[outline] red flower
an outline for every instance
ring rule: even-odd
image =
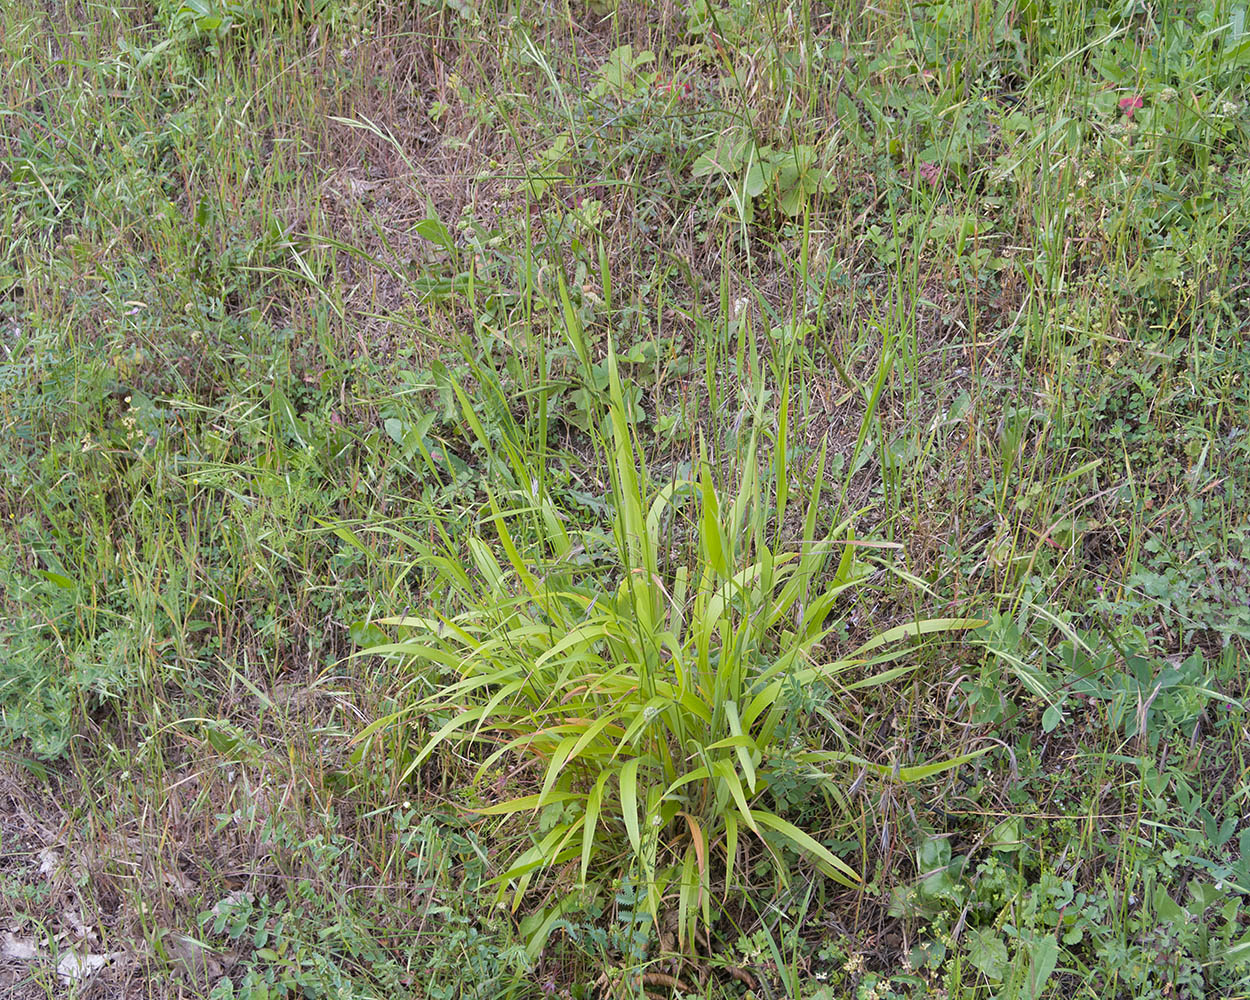
[[[934,163],[924,161],[919,164],[918,172],[921,178],[933,188],[939,183],[942,173],[942,168],[938,165]]]
[[[1143,98],[1139,95],[1132,95],[1121,98],[1118,105],[1127,118],[1132,118],[1136,110],[1140,109],[1144,103]]]
[[[686,81],[671,80],[657,83],[657,89],[660,93],[668,95],[675,95],[679,100],[688,97],[692,91],[692,86],[690,82]]]

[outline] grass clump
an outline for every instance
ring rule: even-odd
[[[540,815],[533,845],[518,852],[497,879],[501,892],[515,885],[514,910],[537,873],[571,864],[603,890],[628,877],[643,889],[638,906],[655,921],[676,898],[679,939],[693,941],[695,924],[711,929],[714,899],[723,900],[741,878],[739,832],[755,834],[772,858],[779,883],[786,882],[796,854],[836,881],[854,887],[861,877],[820,839],[856,839],[841,783],[830,773],[861,762],[836,706],[840,692],[878,685],[915,669],[914,653],[901,640],[982,625],[967,619],[923,619],[877,634],[838,658],[825,651],[845,633],[838,601],[866,575],[846,522],[817,537],[825,454],[814,471],[797,552],[773,551],[765,540],[785,522],[787,495],[785,459],[757,474],[759,431],[753,428],[738,493],[722,502],[704,452],[695,479],[675,479],[653,492],[628,422],[616,358],[609,347],[610,401],[602,453],[611,470],[612,539],[567,532],[569,517],[546,496],[520,497],[521,506],[503,507],[493,495],[483,520],[506,555],[506,570],[481,534],[467,538],[468,565],[455,547],[416,550],[435,591],[463,613],[383,620],[405,632],[403,640],[373,650],[433,668],[441,681],[430,695],[368,728],[366,736],[416,712],[450,716],[408,766],[412,772],[446,741],[456,737],[485,748],[475,774],[510,787],[519,773],[536,791],[486,805],[482,815]],[[777,812],[772,785],[797,781],[823,800],[829,817],[812,835]],[[812,746],[806,717],[818,705],[828,732]],[[783,457],[787,444],[784,419],[772,454]],[[944,766],[908,768],[909,776],[939,772]],[[912,663],[872,671],[908,656]]]

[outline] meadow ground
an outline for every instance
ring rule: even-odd
[[[0,601],[0,991],[5,997],[666,998],[1158,998],[1250,996],[1250,815],[1246,715],[1250,605],[1250,30],[1240,1],[944,0],[882,3],[378,0],[163,0],[127,5],[10,0],[0,13]]]

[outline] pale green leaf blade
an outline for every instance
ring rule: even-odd
[[[759,824],[775,831],[791,842],[794,846],[807,852],[824,872],[836,881],[851,887],[858,887],[861,881],[860,876],[849,866],[811,836],[793,824],[766,810],[752,810],[751,816]]]
[[[641,838],[638,814],[638,795],[637,774],[640,762],[639,758],[634,758],[625,762],[620,771],[619,779],[622,813],[622,817],[631,846],[636,854],[641,853]]]

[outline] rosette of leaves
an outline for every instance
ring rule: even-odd
[[[792,218],[801,215],[813,197],[831,190],[831,177],[814,146],[802,144],[779,148],[758,144],[748,136],[730,133],[720,138],[715,145],[696,159],[691,169],[693,178],[720,176],[729,189],[725,202],[733,207],[744,223],[753,221],[756,202],[760,201]]]

